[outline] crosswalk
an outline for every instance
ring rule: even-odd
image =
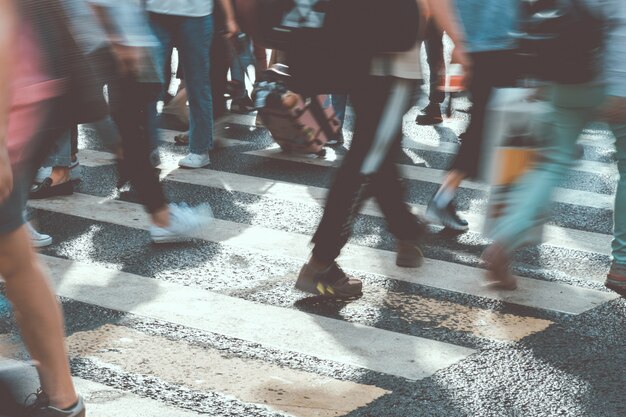
[[[530,273],[520,276],[518,291],[500,291],[485,285],[478,255],[487,242],[481,235],[481,214],[487,190],[483,183],[463,183],[463,190],[470,196],[460,213],[471,222],[468,234],[450,237],[438,227],[432,227],[434,239],[425,243],[426,261],[417,271],[396,267],[392,240],[384,228],[381,211],[372,203],[366,204],[355,225],[355,236],[338,261],[349,272],[364,278],[364,297],[354,301],[333,301],[304,296],[292,288],[299,267],[308,258],[310,237],[321,214],[333,170],[339,165],[345,152],[331,150],[322,158],[285,154],[270,143],[267,131],[255,127],[253,115],[229,115],[218,131],[219,147],[207,169],[178,170],[175,162],[183,151],[172,144],[176,132],[161,130],[163,145],[161,175],[168,193],[174,200],[211,203],[217,216],[207,228],[196,231],[194,243],[153,247],[148,242],[149,218],[132,195],[112,193],[114,158],[83,137],[79,154],[85,178],[75,195],[29,202],[44,232],[52,234],[57,243],[41,254],[67,311],[68,347],[78,385],[91,405],[89,416],[182,416],[303,416],[383,415],[375,408],[405,385],[434,379],[493,349],[509,349],[591,310],[619,301],[601,285],[605,269],[575,271],[568,257],[582,268],[608,264],[611,238],[606,224],[582,223],[573,228],[555,221],[546,227],[546,242],[521,261]],[[409,203],[416,212],[424,212],[425,191],[440,183],[444,168],[426,163],[408,163],[406,159],[400,165],[409,186]],[[563,185],[557,192],[557,206],[611,217],[613,195]],[[454,154],[455,142],[425,143],[415,134],[405,140],[406,155]],[[615,184],[617,173],[612,163],[587,158],[572,170],[572,176],[595,175]],[[24,359],[19,339],[10,325],[0,327],[0,345],[16,347],[0,351],[0,356]],[[582,144],[586,147],[609,146],[590,131]],[[407,416],[420,416],[419,404],[411,404]],[[561,261],[564,268],[552,272],[548,266]]]

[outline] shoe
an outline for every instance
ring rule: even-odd
[[[209,223],[213,218],[212,210],[208,204],[202,205],[192,208],[184,204],[179,205],[173,204],[169,204],[170,220],[170,225],[166,228],[151,226],[149,230],[153,243],[171,243],[187,241],[192,239],[191,235]]]
[[[42,248],[51,245],[53,240],[52,240],[51,236],[37,232],[32,226],[29,222],[26,223],[31,235],[31,240],[33,248]]]
[[[184,132],[186,133],[181,133],[177,135],[174,137],[175,145],[179,146],[188,145],[189,143],[189,132]]]
[[[611,267],[606,279],[605,286],[621,295],[622,297],[626,297],[626,265],[618,264],[614,262]]]
[[[440,105],[437,103],[430,103],[422,110],[422,114],[416,117],[416,123],[419,125],[433,125],[438,124],[443,122]]]
[[[397,242],[397,246],[396,265],[400,267],[413,268],[420,267],[423,263],[424,256],[419,245],[416,241],[402,240]]]
[[[261,117],[260,117],[258,113],[257,114],[255,120],[255,127],[262,128],[266,127],[265,126],[263,122]]]
[[[245,114],[254,111],[254,104],[249,96],[246,96],[232,100],[231,104],[230,111],[236,113]]]
[[[362,281],[355,278],[348,277],[335,262],[324,271],[319,271],[314,269],[307,263],[302,267],[295,285],[296,289],[313,294],[328,297],[344,298],[358,296],[362,294]]]
[[[37,185],[32,188],[29,197],[31,199],[41,199],[58,196],[65,196],[72,195],[74,191],[74,186],[72,182],[68,181],[61,184],[56,185],[52,185],[53,180],[49,177],[44,179],[41,183]]]
[[[345,140],[342,131],[340,131],[336,137],[327,141],[326,144],[328,146],[339,146],[343,144],[344,144]]]
[[[81,172],[81,168],[78,160],[71,162],[69,167],[70,171],[70,181],[80,181],[82,177]],[[34,181],[37,185],[41,183],[47,178],[51,176],[52,171],[52,167],[41,167],[37,172]]]
[[[453,202],[451,202],[443,209],[438,206],[434,197],[428,204],[426,212],[426,217],[429,222],[442,224],[442,225],[447,228],[458,231],[467,231],[469,227],[467,221],[459,217]]]
[[[67,410],[59,409],[50,405],[48,397],[40,388],[35,395],[35,401],[30,405],[26,407],[26,417],[86,417],[86,410],[83,398],[78,395],[78,401],[71,409]]]
[[[179,167],[190,168],[201,168],[205,166],[210,164],[210,159],[208,154],[199,154],[189,153],[185,158],[181,159],[178,163]]]
[[[486,264],[488,270],[486,274],[486,278],[492,288],[511,291],[517,289],[517,279],[511,274],[510,267],[511,263],[510,258],[504,246],[497,243],[494,243],[484,251],[481,258]]]

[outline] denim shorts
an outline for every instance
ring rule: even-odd
[[[24,209],[28,200],[30,181],[26,180],[29,176],[22,172],[16,172],[15,174],[14,181],[13,190],[7,199],[0,203],[0,235],[6,235],[20,228],[25,222],[23,214]]]

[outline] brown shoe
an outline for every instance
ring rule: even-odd
[[[419,267],[423,264],[423,260],[424,256],[417,242],[413,241],[403,240],[397,241],[397,250],[396,265],[402,267],[411,268],[415,268]]]
[[[494,243],[483,252],[482,259],[486,262],[488,270],[486,277],[491,284],[491,287],[506,290],[515,290],[517,287],[517,281],[510,271],[510,259],[504,247],[498,243]]]
[[[609,272],[606,279],[605,286],[621,295],[622,297],[626,297],[626,265],[619,264],[613,263]]]
[[[336,263],[331,264],[326,270],[320,271],[312,267],[307,263],[302,267],[295,285],[296,289],[313,294],[328,297],[345,298],[359,296],[362,294],[362,281],[358,279],[347,276]]]

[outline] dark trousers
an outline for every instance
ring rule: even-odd
[[[432,19],[427,23],[426,36],[424,41],[430,73],[429,84],[430,84],[429,97],[429,103],[442,103],[445,97],[444,93],[438,89],[440,81],[440,74],[444,64],[443,33]]]
[[[464,172],[470,179],[478,175],[484,133],[486,112],[494,88],[514,85],[516,77],[515,64],[512,51],[495,51],[493,52],[483,52],[470,54],[473,62],[473,73],[469,88],[472,104],[470,115],[470,122],[457,155],[449,170],[458,170]]]
[[[337,173],[328,195],[323,217],[312,240],[314,244],[313,254],[316,259],[322,262],[332,262],[337,258],[350,237],[354,218],[367,198],[374,197],[380,206],[392,234],[399,240],[413,240],[419,237],[422,227],[404,200],[404,188],[395,162],[401,150],[402,134],[398,133],[389,152],[377,173],[367,178],[360,173],[361,167],[375,140],[375,133],[383,115],[394,81],[394,77],[368,77],[362,84],[362,88],[358,88],[350,94],[355,113],[355,129],[354,136],[350,149]],[[403,117],[404,113],[392,116]]]
[[[156,136],[156,102],[161,92],[161,85],[155,84],[141,83],[130,77],[116,77],[109,82],[109,96],[111,115],[117,126],[122,140],[122,146],[124,157],[120,167],[121,174],[126,175],[133,186],[146,210],[152,213],[164,207],[167,203],[157,172],[152,164],[153,143]]]

